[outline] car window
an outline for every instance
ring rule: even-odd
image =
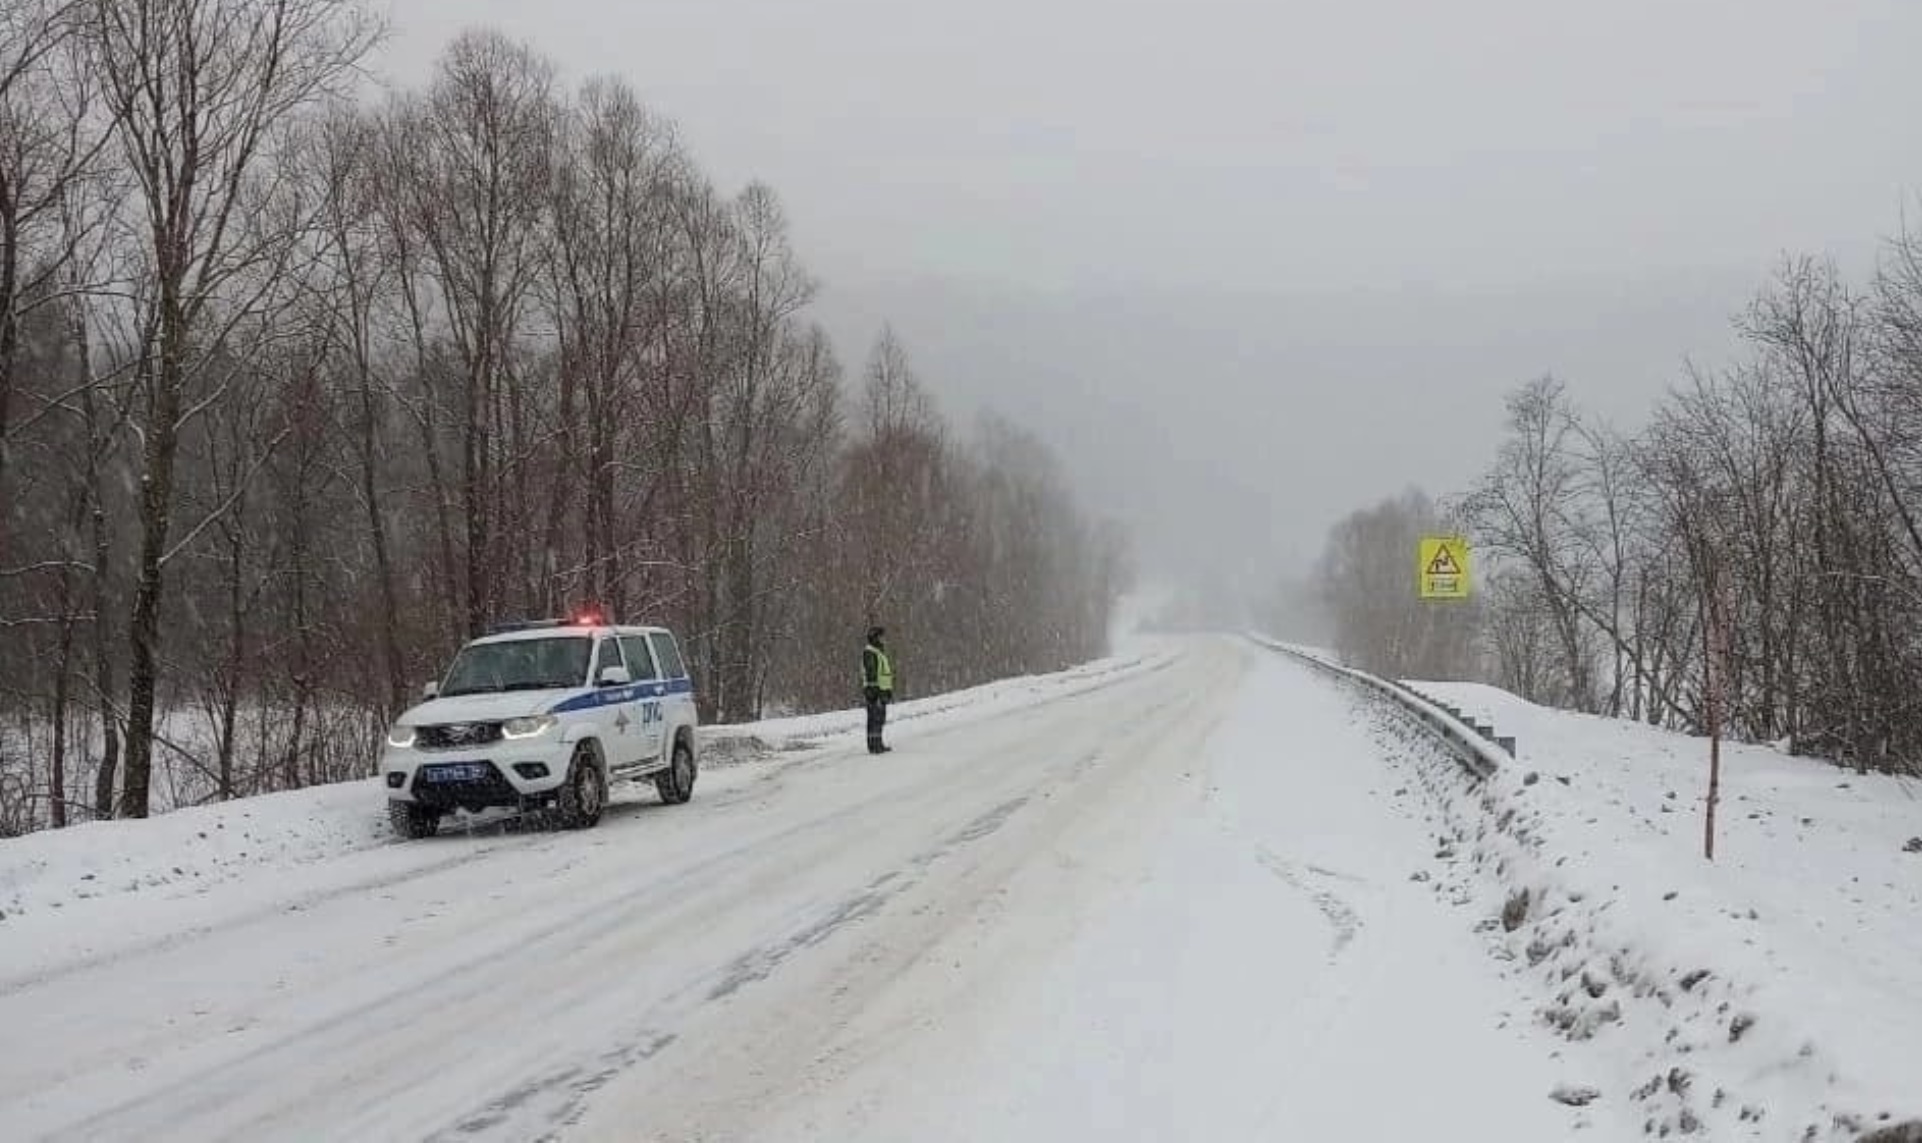
[[[674,639],[665,633],[653,633],[649,637],[661,667],[661,677],[675,679],[686,677],[686,669]]]
[[[598,640],[596,660],[589,677],[590,683],[597,682],[601,677],[603,671],[609,667],[625,665],[622,658],[621,649],[617,640],[612,638]]]
[[[628,668],[635,681],[646,681],[660,678],[655,670],[652,656],[649,651],[646,638],[639,635],[626,635],[619,638],[626,656]]]
[[[581,635],[467,645],[455,658],[441,692],[447,696],[517,690],[577,688],[585,676],[591,649],[589,640]]]

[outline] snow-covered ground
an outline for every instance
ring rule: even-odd
[[[1516,928],[1490,924],[1490,940],[1534,998],[1539,1016],[1582,1044],[1599,1102],[1628,1105],[1657,1134],[1696,1132],[1707,1138],[1855,1139],[1860,1132],[1922,1116],[1922,852],[1909,852],[1910,840],[1922,834],[1922,803],[1912,782],[1858,775],[1763,747],[1725,746],[1716,862],[1702,859],[1707,742],[1636,724],[1542,709],[1490,687],[1416,682],[1411,686],[1519,739],[1517,762],[1485,786],[1471,790],[1454,769],[1415,749],[1447,857],[1437,889],[1492,917],[1520,891],[1531,894]]]
[[[1662,847],[1661,808],[1620,809],[1623,838],[1647,829],[1646,865],[1623,865],[1602,780],[1613,725],[1583,724],[1560,742],[1513,710],[1496,718],[1523,739],[1523,765],[1479,787],[1371,692],[1247,642],[1181,638],[1076,671],[903,705],[888,757],[866,755],[854,713],[715,731],[694,803],[674,808],[631,792],[589,833],[548,833],[489,823],[413,844],[386,838],[377,788],[360,783],[0,842],[0,1138],[385,1140],[1424,1139],[1486,1143],[1635,1139],[1695,1123],[1707,1137],[1798,1139],[1812,1108],[1900,1112],[1915,1044],[1902,1021],[1922,1008],[1899,984],[1914,956],[1914,867],[1884,862],[1878,889],[1832,887],[1864,902],[1844,952],[1865,964],[1828,991],[1836,1011],[1759,979],[1754,966],[1827,963],[1804,947],[1742,946],[1787,908],[1722,898],[1738,858],[1705,875]],[[1881,843],[1879,793],[1856,782],[1832,806],[1835,852]],[[1761,849],[1771,819],[1731,815],[1730,853]],[[1509,933],[1499,921],[1512,884],[1542,891]],[[1669,965],[1699,962],[1714,974],[1685,987]],[[1807,907],[1831,930],[1851,918]]]
[[[1429,849],[1425,832],[1384,794],[1395,777],[1354,716],[1353,699],[1278,656],[1236,642],[1196,640],[1061,676],[1013,683],[903,709],[892,756],[866,756],[849,717],[731,731],[774,748],[708,773],[688,807],[628,799],[594,832],[555,835],[489,828],[396,845],[379,833],[378,792],[360,784],[19,840],[0,847],[10,913],[0,932],[0,1117],[7,1138],[590,1139],[1212,1138],[1387,1137],[1556,1139],[1583,1116],[1546,1098],[1565,1079],[1548,1035],[1521,1017],[1474,934],[1407,874]]]
[[[815,1043],[824,1082],[750,1137],[773,1140],[1449,1140],[1530,1143],[1562,1138],[1596,1117],[1549,1100],[1566,1078],[1553,1039],[1526,1019],[1467,926],[1410,876],[1432,849],[1424,829],[1386,796],[1398,777],[1374,748],[1351,696],[1279,656],[1248,649],[1240,681],[1223,687],[1208,656],[1191,718],[1163,728],[1147,762],[1162,775],[1089,797],[996,893],[970,906],[929,954],[937,972],[904,978],[874,997],[853,1021]]]
[[[34,970],[101,956],[131,939],[163,939],[193,925],[207,926],[361,883],[435,869],[450,857],[441,849],[401,845],[387,824],[384,792],[375,778],[168,812],[147,821],[91,823],[0,842],[0,937],[0,972]],[[803,764],[823,750],[864,737],[865,714],[858,710],[702,729],[702,794],[721,792],[760,780],[779,765]],[[1053,675],[1005,680],[959,692],[899,703],[890,714],[891,727],[932,728],[1009,713],[1167,668],[1173,654],[1150,643],[1145,648]],[[475,816],[457,815],[447,831],[462,830],[483,850],[518,844],[510,814],[492,811]],[[652,785],[614,788],[613,798],[622,803],[653,802]],[[732,769],[744,761],[763,764],[739,774]]]
[[[1164,642],[1133,640],[1130,652],[1054,674],[1007,679],[965,690],[900,702],[889,708],[888,727],[933,727],[1046,701],[1070,697],[1103,688],[1125,674],[1163,669],[1174,659]],[[865,711],[859,708],[821,714],[784,717],[753,723],[711,727],[702,730],[704,764],[710,766],[744,760],[762,760],[768,753],[813,749],[834,741],[846,742],[865,735]]]

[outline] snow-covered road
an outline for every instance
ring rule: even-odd
[[[0,923],[0,1134],[7,1138],[136,1139],[1313,1139],[1549,1140],[1568,1136],[1582,1114],[1547,1100],[1559,1080],[1553,1046],[1502,981],[1464,916],[1410,876],[1430,859],[1436,841],[1392,793],[1410,781],[1379,753],[1347,693],[1280,657],[1233,640],[1202,640],[1042,703],[900,727],[895,754],[875,759],[844,743],[706,774],[691,806],[668,808],[637,794],[587,834],[452,834],[423,843],[366,847],[284,873],[267,868],[216,886],[115,934],[94,923],[80,950],[49,957],[60,923],[41,914]]]

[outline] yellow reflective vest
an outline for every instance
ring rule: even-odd
[[[866,646],[866,654],[873,656],[871,664],[864,663],[863,687],[871,686],[883,691],[892,691],[894,687],[894,679],[891,661],[887,653],[872,643]]]

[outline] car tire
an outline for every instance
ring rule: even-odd
[[[691,800],[698,769],[691,746],[684,738],[675,742],[670,768],[656,778],[656,787],[663,803],[671,805],[684,804]]]
[[[438,830],[441,818],[440,813],[414,802],[394,801],[390,800],[388,804],[388,814],[391,826],[398,835],[409,840],[419,840],[434,836]]]
[[[607,798],[607,783],[599,762],[598,753],[590,743],[582,743],[575,750],[567,778],[556,797],[556,807],[560,826],[565,829],[574,830],[591,828],[600,821]]]

